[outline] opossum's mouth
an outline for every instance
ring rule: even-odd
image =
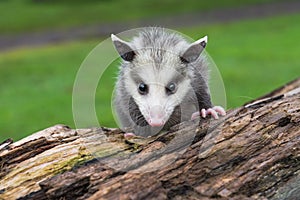
[[[180,117],[181,115],[180,106],[176,106],[170,116],[166,115],[166,113],[158,117],[159,116],[153,117],[150,116],[150,111],[145,113],[149,113],[148,115],[146,114],[144,116],[136,103],[133,98],[130,98],[130,102],[129,111],[131,118],[136,124],[137,125],[143,127],[147,126],[156,127],[162,127],[167,128],[179,123],[180,123]]]
[[[181,113],[180,106],[176,106],[170,116],[164,115],[163,117],[159,118],[154,118],[154,119],[150,117],[146,118],[145,119],[150,126],[153,127],[160,127],[164,126],[167,129],[172,126],[176,124],[180,123],[181,115]]]
[[[136,103],[132,97],[130,100],[129,112],[132,119],[136,124],[136,125],[141,126],[143,127],[148,125],[152,127],[161,127],[165,125],[167,120],[163,111],[163,113],[159,112],[157,114],[157,110],[155,108],[149,111],[149,114],[150,115],[143,115],[141,111]],[[152,117],[150,114],[150,113],[152,113]]]
[[[156,118],[148,118],[150,119],[146,119],[146,120],[151,127],[161,127],[165,125],[166,121],[164,119]]]
[[[164,126],[166,122],[168,117],[166,112],[163,106],[159,105],[152,105],[152,106],[147,109],[149,109],[145,118],[148,123],[151,127],[159,127]]]

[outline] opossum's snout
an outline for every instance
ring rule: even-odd
[[[153,127],[158,127],[163,126],[166,122],[166,113],[162,106],[158,105],[157,105],[150,107],[149,115],[146,119],[149,125]]]

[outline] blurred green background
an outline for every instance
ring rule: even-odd
[[[125,1],[117,0],[85,0],[1,0],[0,5],[0,105],[0,142],[8,138],[13,138],[15,141],[37,131],[58,123],[62,123],[74,128],[72,112],[72,92],[76,74],[81,64],[90,51],[104,39],[109,37],[109,35],[94,34],[93,37],[84,37],[67,40],[46,42],[41,45],[28,44],[16,45],[11,48],[2,48],[2,41],[9,45],[9,40],[15,42],[14,37],[24,36],[24,41],[32,34],[44,34],[69,30],[77,31],[88,26],[96,26],[100,29],[106,25],[120,26],[124,23],[134,25],[141,20],[156,19],[157,21],[166,17],[181,16],[198,17],[197,13],[208,13],[213,18],[223,10],[235,8],[239,9],[256,8],[260,6],[284,2],[277,0],[248,0],[242,1],[234,0],[214,2],[210,1],[189,1],[171,0],[163,1],[159,0],[149,1],[129,0]],[[267,17],[251,16],[241,19],[234,13],[230,13],[234,20],[214,20],[211,24],[209,18],[195,20],[200,22],[189,26],[179,26],[175,29],[195,39],[197,39],[207,34],[209,38],[208,52],[218,66],[224,81],[227,97],[227,109],[237,107],[266,93],[300,76],[300,44],[299,40],[300,30],[300,12],[289,12],[278,14],[269,10],[273,14]],[[117,71],[117,67],[110,67],[101,81],[95,98],[97,113],[102,126],[116,127],[111,110],[111,96]],[[286,5],[294,1],[284,1]],[[42,36],[37,40],[43,40]],[[151,25],[161,25],[152,23]]]

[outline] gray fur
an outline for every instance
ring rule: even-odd
[[[125,128],[130,127],[136,135],[148,136],[158,132],[162,128],[158,127],[151,127],[146,120],[142,112],[147,112],[147,106],[151,107],[152,102],[156,101],[166,105],[165,111],[169,117],[162,129],[168,129],[172,126],[179,123],[183,120],[189,120],[193,112],[199,111],[199,109],[212,107],[208,86],[208,73],[206,57],[200,54],[207,43],[193,43],[191,44],[178,34],[172,33],[161,28],[145,28],[138,36],[133,38],[131,42],[126,42],[112,35],[113,41],[117,50],[123,59],[121,64],[116,87],[114,103],[115,109],[122,127]],[[169,81],[175,82],[179,91],[175,92],[175,96],[168,96],[163,94],[163,89],[159,89],[159,91],[151,91],[159,88],[164,88],[158,85],[166,85]],[[137,92],[138,84],[142,82],[149,83],[151,92],[147,95],[157,95],[153,98],[143,96],[139,96]],[[130,55],[126,55],[129,51]],[[151,83],[147,82],[151,79]]]

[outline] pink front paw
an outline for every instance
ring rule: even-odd
[[[191,119],[193,120],[200,116],[204,118],[206,118],[206,116],[210,115],[215,119],[219,119],[219,115],[224,116],[226,115],[226,112],[223,107],[219,106],[214,106],[213,108],[203,109],[201,109],[200,113],[199,111],[192,114]]]
[[[124,133],[125,140],[126,139],[130,139],[132,137],[137,136],[133,133]]]

